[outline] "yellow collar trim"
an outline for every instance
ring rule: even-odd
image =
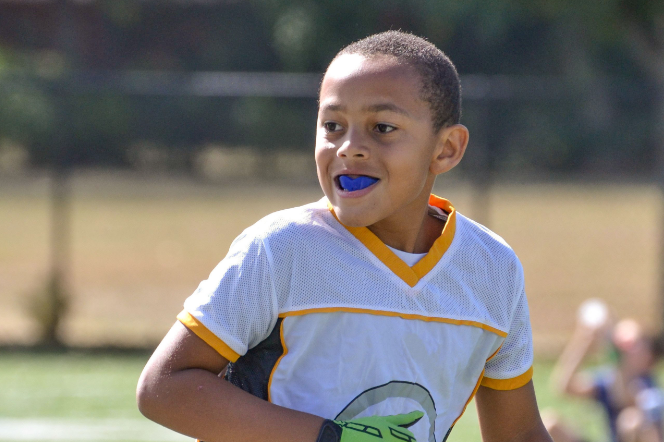
[[[429,204],[439,208],[448,213],[448,217],[440,237],[438,237],[426,255],[412,267],[409,266],[396,255],[372,232],[366,227],[351,227],[341,224],[395,274],[411,287],[415,287],[419,280],[431,271],[440,260],[451,244],[456,230],[456,211],[449,201],[432,194],[429,199]],[[335,218],[339,221],[329,201],[328,208]]]

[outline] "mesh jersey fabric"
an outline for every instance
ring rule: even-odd
[[[198,334],[205,339],[218,339],[224,344],[221,353],[230,360],[237,360],[272,335],[278,320],[284,353],[277,361],[269,379],[268,398],[275,403],[330,418],[407,412],[419,407],[428,414],[421,429],[413,429],[427,440],[443,440],[481,383],[492,388],[505,389],[518,388],[530,379],[532,360],[532,340],[521,265],[510,247],[494,233],[456,212],[447,201],[432,199],[451,214],[443,233],[452,241],[433,262],[432,268],[410,283],[391,269],[382,253],[392,253],[370,245],[355,231],[340,224],[323,199],[312,204],[271,214],[244,231],[232,244],[227,255],[185,303],[184,313],[209,334]]]

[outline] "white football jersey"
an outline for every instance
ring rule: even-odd
[[[443,210],[448,217],[443,231],[426,256],[410,268],[367,228],[343,226],[325,200],[272,214],[245,230],[232,244],[228,254],[187,300],[178,319],[228,360],[227,379],[244,390],[279,405],[328,418],[343,420],[372,415],[389,415],[421,410],[426,416],[411,428],[418,441],[443,442],[480,386],[507,390],[523,386],[532,378],[532,341],[522,268],[513,251],[499,236],[456,212],[448,201],[432,195],[430,205]]]

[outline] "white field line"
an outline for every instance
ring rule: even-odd
[[[48,418],[38,419],[18,418],[12,419],[0,417],[0,441],[6,442],[21,441],[39,442],[56,441],[117,441],[176,442],[193,442],[193,439],[174,432],[151,422],[134,419],[62,419]]]

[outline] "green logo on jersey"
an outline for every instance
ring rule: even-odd
[[[435,433],[435,420],[437,415],[434,401],[428,390],[423,386],[417,383],[402,381],[392,381],[366,390],[353,399],[336,417],[335,420],[341,420],[345,421],[353,419],[367,409],[372,406],[391,398],[405,398],[414,400],[421,406],[424,411],[429,422],[429,435],[428,442],[436,442]],[[414,442],[414,439],[408,439],[404,433],[402,441]],[[399,436],[394,435],[398,440]]]

